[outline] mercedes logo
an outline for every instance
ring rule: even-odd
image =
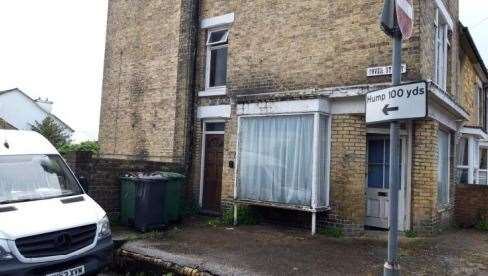
[[[57,249],[60,250],[65,250],[71,247],[71,237],[70,235],[66,233],[63,233],[58,236],[57,237],[55,243]]]

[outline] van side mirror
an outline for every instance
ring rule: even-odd
[[[85,192],[88,193],[89,189],[88,180],[87,178],[83,176],[79,176],[78,179],[79,182]]]

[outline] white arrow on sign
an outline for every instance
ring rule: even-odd
[[[424,81],[420,82],[405,84],[371,92],[366,95],[366,123],[375,123],[409,119],[425,118],[427,115],[427,83]]]

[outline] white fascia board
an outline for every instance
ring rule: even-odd
[[[469,114],[460,106],[448,95],[443,91],[438,88],[435,84],[431,83],[431,85],[429,85],[429,99],[432,99],[438,102],[442,105],[449,109],[452,112],[461,118],[465,120],[469,120]]]
[[[352,97],[334,98],[331,102],[331,114],[365,114],[365,100],[363,96],[354,96],[356,97]]]
[[[229,105],[214,105],[212,106],[202,106],[198,107],[197,112],[197,118],[200,119],[222,118],[230,118],[231,114],[231,106]]]
[[[451,31],[452,30],[454,29],[454,22],[448,11],[446,6],[445,5],[442,0],[435,0],[437,8],[438,8],[443,17],[446,21]]]
[[[268,115],[277,114],[296,113],[319,112],[326,113],[330,113],[330,105],[328,100],[324,99],[311,99],[309,100],[294,100],[290,101],[270,102],[253,103],[245,104],[239,104],[237,107],[237,115]]]
[[[444,108],[438,104],[433,102],[428,104],[428,117],[433,119],[439,122],[446,127],[447,127],[453,131],[457,131],[459,126],[459,123]]]
[[[479,128],[469,127],[462,127],[460,131],[460,133],[468,135],[472,135],[484,140],[488,140],[488,136],[483,130]]]
[[[220,16],[208,18],[201,20],[200,27],[203,29],[209,29],[218,27],[232,24],[234,21],[234,13],[231,13]]]

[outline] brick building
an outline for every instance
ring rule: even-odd
[[[177,163],[186,166],[190,181],[188,188],[189,195],[206,213],[219,213],[235,203],[239,203],[297,211],[298,217],[317,220],[319,225],[341,226],[350,234],[360,234],[366,226],[386,228],[388,196],[388,125],[365,125],[365,93],[390,85],[388,67],[391,63],[391,40],[379,29],[378,18],[383,4],[382,0],[334,1],[274,1],[170,0],[123,1],[111,0],[109,6],[105,68],[99,140],[103,157],[124,159],[142,159]],[[402,123],[402,177],[400,195],[400,230],[412,229],[432,233],[452,223],[459,143],[468,126],[483,133],[474,134],[479,141],[486,132],[475,127],[485,115],[486,72],[479,57],[468,53],[465,32],[458,20],[458,0],[414,0],[415,21],[414,34],[403,46],[404,81],[426,80],[429,84],[429,118]],[[481,94],[475,96],[468,86],[473,74],[481,77]]]

